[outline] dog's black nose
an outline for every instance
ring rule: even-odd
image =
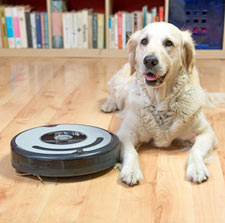
[[[145,57],[143,63],[144,61],[144,65],[148,68],[152,68],[158,64],[159,62],[157,58],[157,57],[149,55],[150,56],[147,56]]]

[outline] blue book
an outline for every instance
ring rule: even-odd
[[[37,48],[42,48],[42,37],[41,22],[41,18],[40,13],[36,13],[35,15],[36,27],[37,41]]]
[[[5,20],[7,33],[9,48],[15,48],[16,45],[15,44],[14,32],[13,25],[12,10],[12,8],[10,7],[6,7],[5,10]]]
[[[7,32],[7,37],[9,38],[13,38],[14,36],[13,24],[13,20],[12,17],[7,17],[9,16],[5,17]]]
[[[46,11],[44,14],[44,23],[45,37],[45,48],[49,48],[49,36],[48,21],[48,14]]]

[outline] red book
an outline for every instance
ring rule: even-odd
[[[122,12],[118,12],[117,14],[118,20],[118,49],[122,49]]]
[[[164,21],[164,7],[159,7],[159,20],[160,22]]]

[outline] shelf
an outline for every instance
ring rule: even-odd
[[[126,50],[106,49],[0,49],[0,57],[51,57],[90,57],[127,57],[127,52]]]
[[[76,58],[74,57],[81,58],[90,58],[94,57],[99,58],[127,58],[128,54],[127,50],[107,49],[0,49],[0,57],[65,57]],[[225,59],[225,51],[223,50],[197,50],[197,51],[196,55],[198,59]]]

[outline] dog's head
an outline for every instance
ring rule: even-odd
[[[160,87],[175,75],[181,67],[184,67],[190,75],[194,66],[194,45],[192,40],[191,35],[188,31],[180,31],[178,28],[171,24],[163,22],[158,22],[150,24],[143,29],[134,33],[130,38],[127,44],[128,49],[129,53],[129,60],[132,74],[136,71],[140,78],[142,78],[149,85],[155,87]]]

